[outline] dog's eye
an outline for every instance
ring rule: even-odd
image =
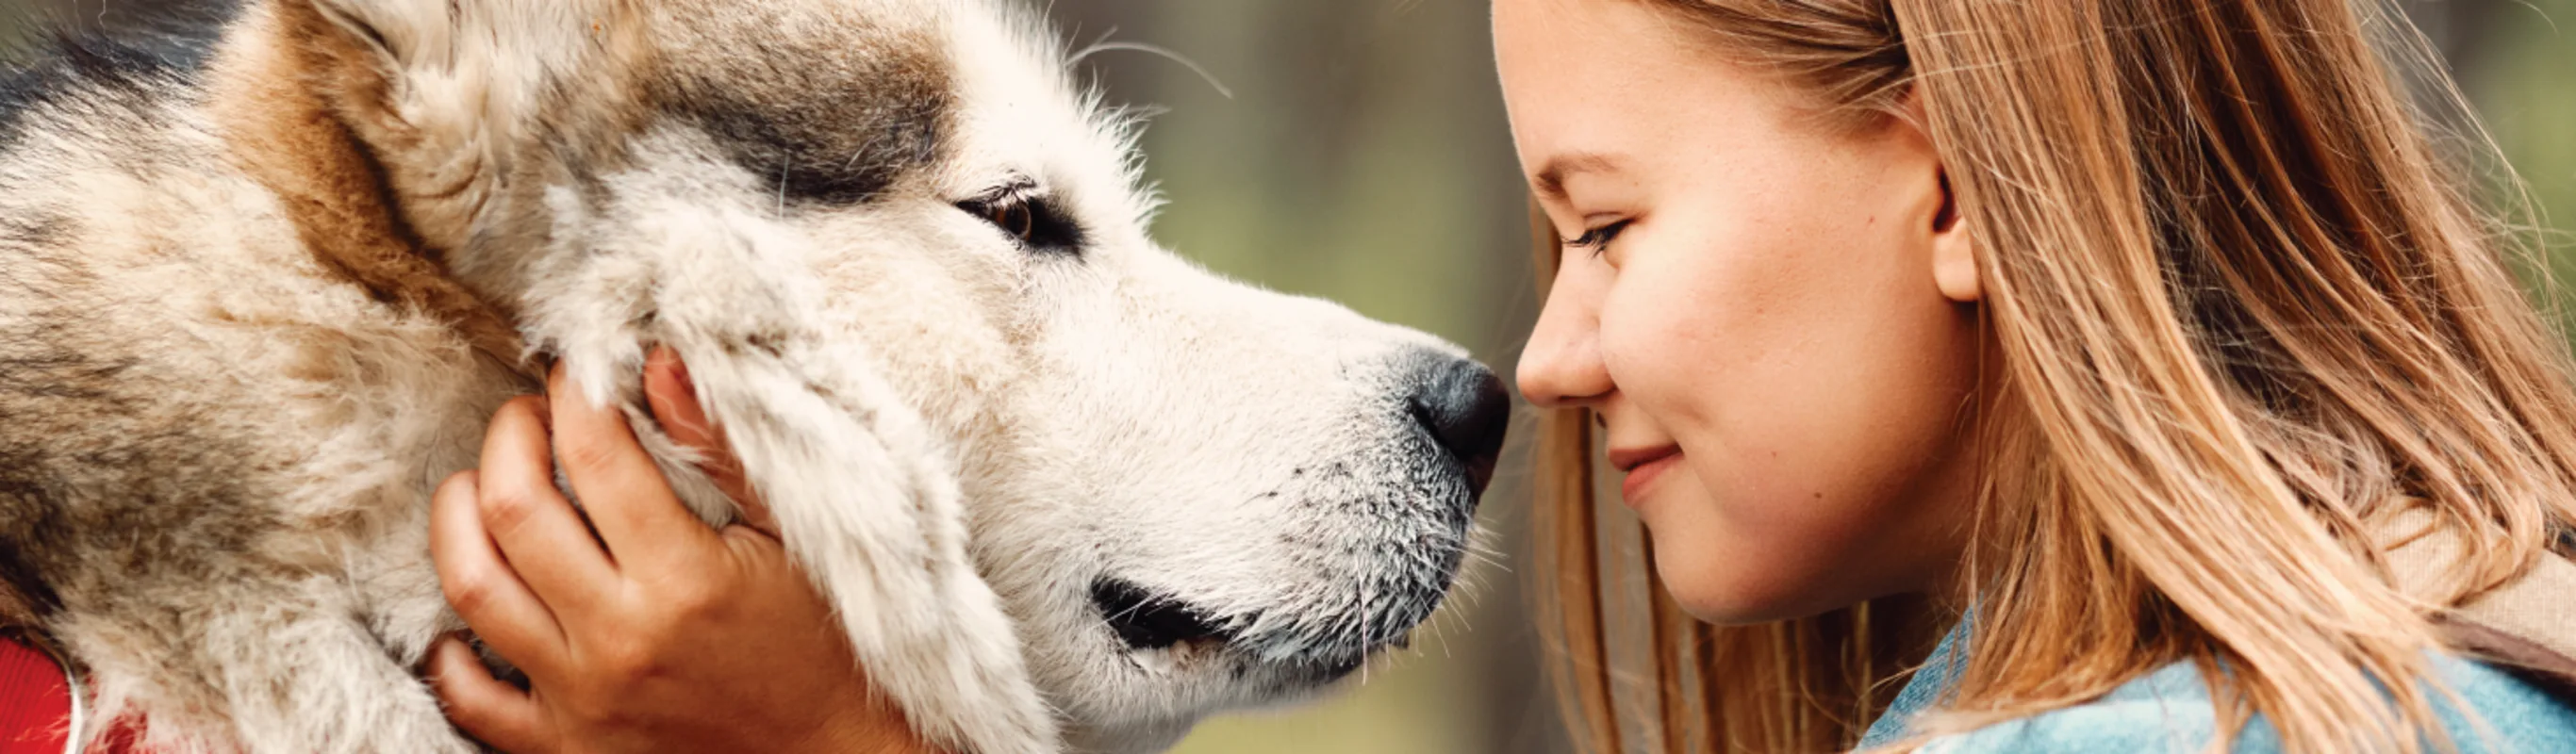
[[[1024,202],[1015,202],[990,205],[984,208],[984,219],[1001,229],[1015,236],[1023,243],[1033,244],[1035,232],[1034,210]]]
[[[1028,186],[1016,185],[955,205],[960,209],[981,219],[1007,234],[1028,251],[1071,255],[1078,254],[1083,240],[1081,228],[1065,216],[1050,197],[1027,195]]]

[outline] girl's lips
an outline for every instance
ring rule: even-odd
[[[1642,451],[1613,451],[1611,460],[1614,465],[1627,471],[1622,487],[1622,496],[1631,508],[1638,506],[1653,483],[1678,463],[1683,457],[1677,445]]]

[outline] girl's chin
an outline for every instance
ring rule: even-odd
[[[1745,548],[1725,547],[1723,535],[1687,525],[1696,517],[1674,516],[1680,521],[1666,521],[1666,528],[1658,528],[1655,521],[1647,521],[1646,533],[1653,546],[1657,579],[1684,612],[1701,621],[1723,626],[1748,625],[1805,617],[1826,612],[1842,605],[1818,603],[1822,589],[1802,587],[1786,574],[1765,573],[1760,566],[1766,558],[1745,553]]]
[[[1737,626],[1756,625],[1812,616],[1831,610],[1833,606],[1817,609],[1798,601],[1774,600],[1755,598],[1747,599],[1742,595],[1693,590],[1666,582],[1667,589],[1672,591],[1676,603],[1683,612],[1700,621],[1719,626]]]

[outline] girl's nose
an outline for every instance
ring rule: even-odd
[[[1574,275],[1560,274],[1552,285],[1549,296],[1517,367],[1517,384],[1525,399],[1539,407],[1552,408],[1587,406],[1616,390],[1600,354],[1595,298]]]

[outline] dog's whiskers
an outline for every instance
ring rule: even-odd
[[[774,210],[774,217],[780,219],[785,218],[784,207],[786,198],[788,178],[792,170],[793,154],[783,155],[779,176],[776,203]]]
[[[1167,48],[1144,43],[1126,42],[1108,42],[1104,41],[1089,46],[1069,56],[1066,66],[1070,67],[1095,54],[1111,51],[1134,51],[1160,56],[1182,65],[1196,74],[1209,84],[1223,97],[1230,100],[1235,96],[1232,90],[1197,62]]]

